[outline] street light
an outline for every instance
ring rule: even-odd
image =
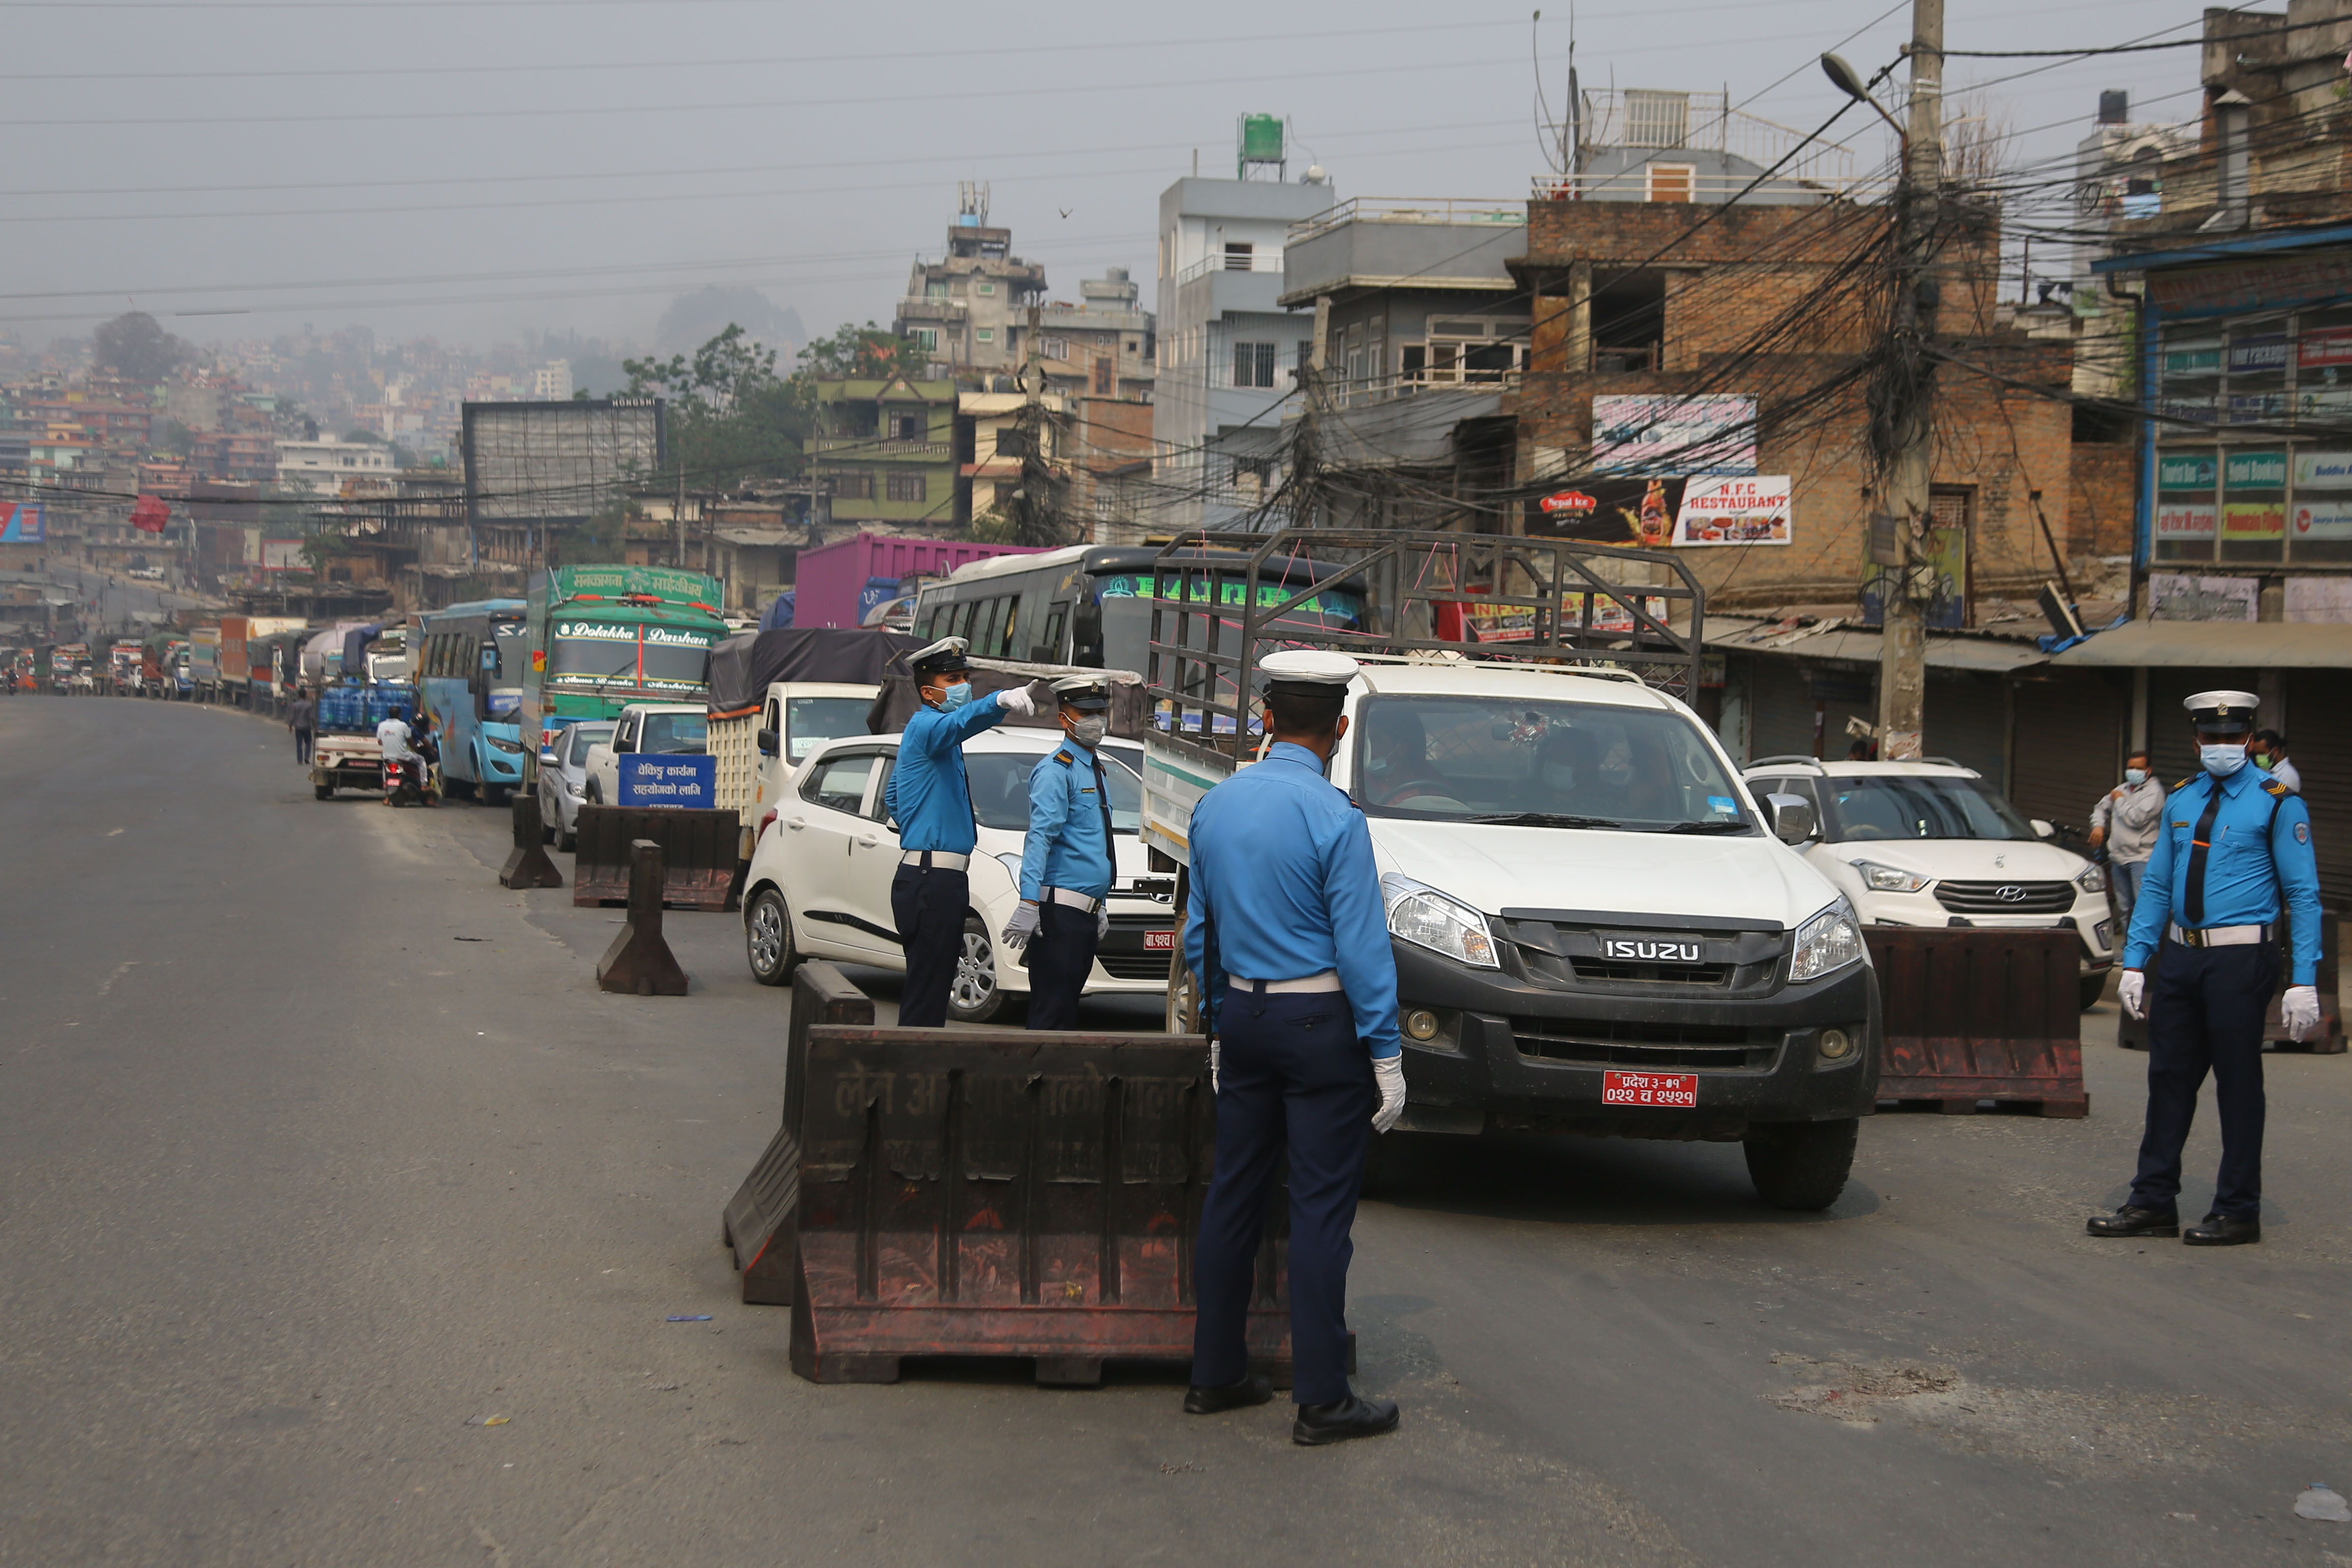
[[[1870,96],[1867,87],[1853,68],[1840,56],[1832,52],[1824,52],[1820,58],[1824,73],[1832,84],[1850,98],[1872,109],[1893,128],[1907,150],[1907,140],[1904,128],[1887,110]]]

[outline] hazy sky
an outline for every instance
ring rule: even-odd
[[[536,327],[642,340],[674,294],[706,282],[751,283],[821,332],[845,319],[887,320],[913,256],[939,251],[961,180],[986,180],[1020,254],[1045,262],[1055,297],[1076,299],[1077,279],[1124,264],[1151,292],[1157,193],[1199,155],[1202,173],[1231,173],[1235,116],[1257,110],[1292,118],[1297,174],[1310,156],[1328,168],[1339,194],[1523,199],[1541,161],[1528,10],[1361,0],[1272,5],[1207,0],[1172,8],[1041,2],[1006,9],[914,0],[887,5],[763,0],[0,0],[0,117],[16,154],[0,175],[0,328],[37,344],[134,306],[196,340],[262,337],[309,323],[481,344]],[[1749,113],[1809,131],[1837,105],[1813,58],[1834,45],[1865,75],[1892,59],[1908,33],[1910,6],[1825,0],[1591,0],[1576,11],[1577,60],[1584,85],[1727,90]],[[2131,89],[2136,119],[2180,119],[2197,112],[2193,48],[2077,62],[1954,61],[1951,87],[2034,70],[1986,89],[1987,107],[2026,161],[2061,154],[2088,128],[2101,87]],[[1949,47],[2032,49],[2193,35],[2200,10],[2183,0],[1949,0]],[[1540,22],[1540,68],[1556,110],[1564,87],[1570,11],[1555,2]],[[1883,125],[1856,110],[1839,126],[1868,166],[1892,148]]]

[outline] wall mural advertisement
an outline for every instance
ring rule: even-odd
[[[1757,470],[1757,399],[1746,395],[1653,396],[1596,396],[1592,402],[1592,469],[1598,474],[1664,477],[1699,476],[1753,476]]]
[[[45,542],[45,510],[41,504],[9,502],[0,504],[0,544],[37,543]]]

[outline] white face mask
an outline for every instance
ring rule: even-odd
[[[2137,786],[2145,782],[2148,776],[2146,769],[2137,768],[2128,768],[2126,771],[2126,779],[2127,783],[2133,786]]]
[[[1073,739],[1082,746],[1091,748],[1097,745],[1107,731],[1107,722],[1102,716],[1088,716],[1075,720],[1068,732]]]
[[[2218,779],[2230,777],[2245,766],[2248,759],[2243,743],[2218,745],[2200,745],[2200,761],[2205,769]]]

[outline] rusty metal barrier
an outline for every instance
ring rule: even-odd
[[[628,890],[628,915],[623,927],[597,965],[597,978],[601,990],[646,996],[683,996],[688,992],[688,979],[667,944],[662,929],[664,870],[662,847],[652,840],[639,840],[631,846],[631,878]]]
[[[809,1029],[816,1023],[869,1027],[874,1022],[874,1003],[831,964],[814,960],[802,963],[793,973],[786,1047],[786,1082],[781,1127],[722,1213],[722,1234],[741,1278],[741,1300],[748,1304],[791,1305],[797,1268],[797,1227],[801,1155],[798,1136],[803,1065]]]
[[[2049,1117],[2084,1117],[2089,1107],[2082,1072],[2078,991],[2081,941],[2073,930],[1923,928],[1871,926],[1864,928],[1882,994],[1884,1043],[1878,1096],[1881,1101],[1938,1103],[1948,1112],[1973,1111],[1979,1099],[2032,1103]]]
[[[501,886],[509,889],[548,888],[563,886],[563,876],[545,853],[543,827],[536,791],[518,789],[512,795],[512,847],[498,878]]]
[[[662,846],[666,874],[661,901],[672,906],[718,913],[737,907],[734,884],[737,867],[738,814],[730,810],[613,807],[583,804],[578,810],[573,882],[574,905],[594,907],[629,898],[629,846],[637,840],[653,840]]]
[[[813,1023],[793,1065],[799,1119],[797,1252],[789,1361],[798,1375],[818,1382],[895,1382],[906,1355],[1033,1356],[1039,1383],[1094,1384],[1106,1359],[1190,1360],[1193,1338],[1192,1251],[1213,1160],[1213,1117],[1200,1037],[886,1029]],[[1287,1189],[1277,1189],[1271,1207],[1246,1332],[1253,1363],[1286,1385],[1290,1370],[1286,1273]]]

